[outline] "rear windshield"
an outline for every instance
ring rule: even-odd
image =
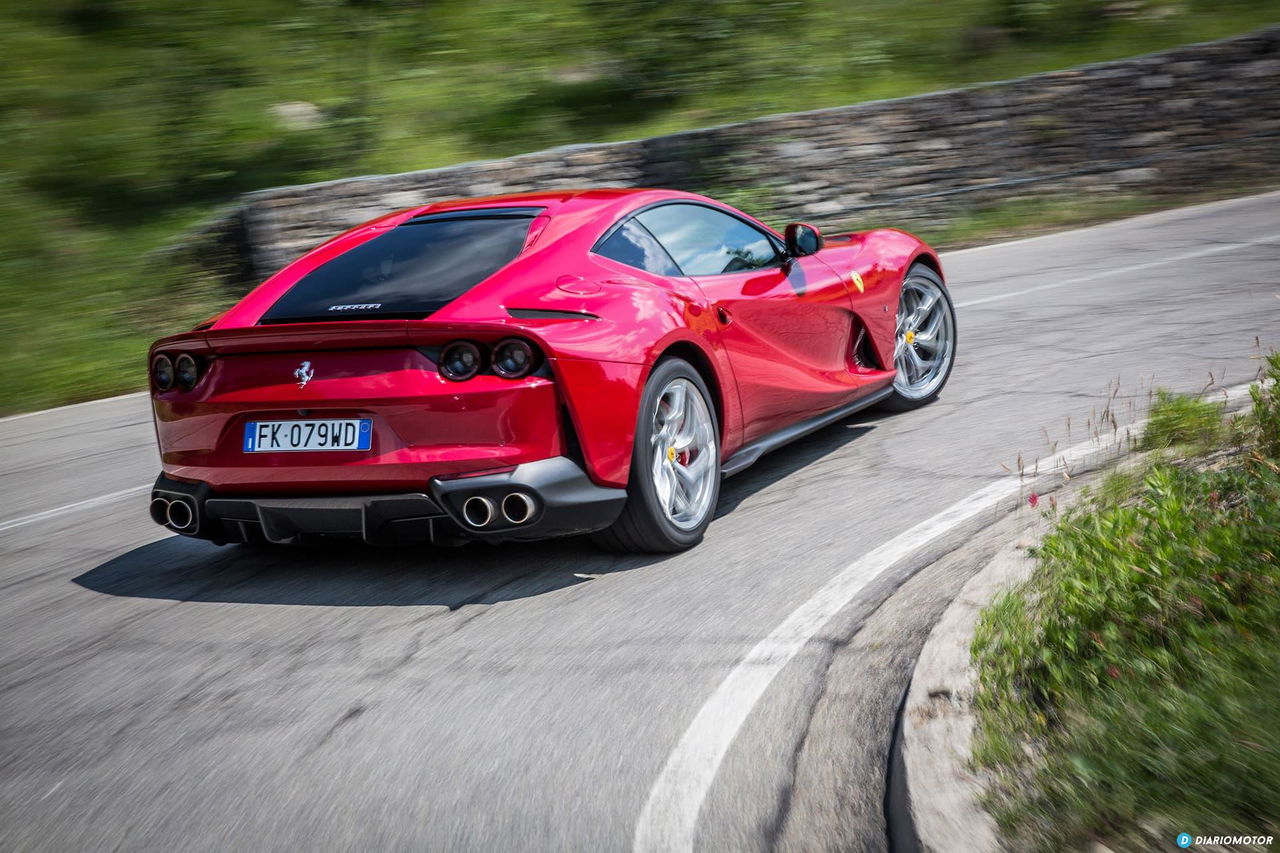
[[[430,214],[415,218],[336,257],[304,276],[262,316],[261,324],[350,319],[422,317],[432,313],[486,279],[513,260],[523,246],[532,220],[542,211],[538,208],[503,208]]]

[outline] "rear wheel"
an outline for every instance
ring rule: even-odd
[[[648,553],[674,552],[688,549],[700,542],[714,513],[721,479],[718,437],[719,430],[710,394],[698,372],[684,360],[672,358],[661,362],[652,372],[643,393],[634,445],[627,503],[616,523],[595,536],[599,544],[611,550]]]
[[[900,412],[918,408],[936,399],[948,380],[954,363],[956,344],[956,324],[954,307],[949,294],[940,276],[926,265],[916,264],[909,269],[902,286],[895,333],[894,361],[897,374],[894,381],[892,394],[879,405],[885,410]]]

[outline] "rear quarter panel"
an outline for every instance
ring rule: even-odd
[[[741,410],[731,368],[718,339],[718,326],[693,282],[665,279],[592,255],[588,263],[547,283],[506,289],[502,297],[505,308],[565,311],[581,314],[585,319],[528,319],[517,321],[547,352],[593,480],[602,485],[623,486],[629,478],[631,455],[645,381],[655,362],[672,347],[682,347],[687,358],[693,350],[710,373],[709,382],[720,415],[722,452],[730,453],[740,445]],[[467,316],[467,306],[462,306],[452,317]]]

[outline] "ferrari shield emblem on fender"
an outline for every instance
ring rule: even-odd
[[[857,289],[859,293],[863,293],[865,289],[863,280],[860,274],[856,271],[851,271],[850,276],[851,282]]]

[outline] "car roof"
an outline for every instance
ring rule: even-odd
[[[670,199],[702,199],[691,193],[667,189],[602,187],[598,188],[582,188],[506,194],[483,197],[453,199],[434,202],[408,211],[412,216],[461,210],[516,206],[533,206],[546,207],[553,216],[559,212],[571,210],[577,213],[596,213],[602,215],[633,209],[653,202]]]

